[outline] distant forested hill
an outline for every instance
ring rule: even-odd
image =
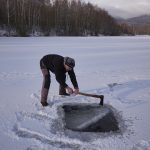
[[[141,34],[139,35],[147,34],[145,35],[150,35],[150,15],[142,15],[142,16],[126,19],[120,19],[122,18],[116,19],[118,23],[123,25],[124,24],[125,26],[125,23],[133,34],[137,35]]]
[[[13,30],[17,35],[22,36],[26,36],[33,35],[37,32],[39,32],[46,36],[54,35],[69,36],[84,36],[89,35],[93,36],[104,35],[118,35],[123,34],[128,30],[122,30],[122,26],[118,25],[114,18],[109,15],[106,11],[90,3],[86,3],[79,0],[0,0],[0,25],[1,29],[7,30],[7,36],[11,35]]]

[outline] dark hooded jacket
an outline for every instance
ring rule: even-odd
[[[47,69],[51,71],[51,72],[55,74],[56,79],[61,86],[65,88],[69,85],[66,84],[66,70],[64,66],[64,57],[59,55],[54,54],[50,54],[45,56],[41,59],[41,61],[44,65],[46,68]],[[74,87],[74,88],[78,88],[78,84],[76,78],[76,76],[73,69],[70,71],[68,71],[68,73],[70,77],[72,83]]]

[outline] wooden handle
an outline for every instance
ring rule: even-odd
[[[89,94],[81,92],[78,93],[78,94],[91,97],[100,98],[100,103],[98,104],[103,106],[104,100],[104,95],[101,95]]]
[[[102,95],[89,94],[81,92],[78,93],[78,94],[86,96],[98,98],[102,99],[104,96]]]

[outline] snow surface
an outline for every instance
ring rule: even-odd
[[[0,122],[0,150],[51,150],[49,149],[57,150],[61,149],[66,150],[111,150],[150,150],[150,119],[149,115],[150,111],[150,36],[136,36],[134,37],[35,37],[20,38],[18,37],[1,37],[0,40]],[[120,126],[120,132],[100,133],[76,132],[64,129],[64,123],[62,119],[63,115],[64,115],[61,106],[68,103],[74,104],[75,103],[92,103],[99,103],[98,99],[81,96],[73,96],[65,98],[58,95],[58,85],[53,74],[52,77],[52,81],[48,101],[51,105],[46,108],[42,108],[40,104],[40,93],[42,81],[42,76],[39,65],[40,58],[49,53],[56,53],[65,56],[70,56],[76,59],[76,64],[75,70],[80,88],[82,92],[101,94],[105,94],[105,104],[112,106],[115,110],[115,114],[118,119]],[[71,85],[68,78],[67,83]]]

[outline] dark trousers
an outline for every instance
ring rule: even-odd
[[[43,81],[41,93],[41,102],[47,102],[47,99],[50,85],[51,80],[49,71],[46,69],[41,69],[43,76]]]
[[[43,82],[41,92],[41,102],[47,102],[47,99],[50,86],[51,81],[50,72],[49,71],[46,67],[42,61],[41,59],[40,64],[41,69],[43,76]],[[68,95],[66,92],[65,88],[60,85],[59,88],[59,95]]]
[[[44,64],[41,58],[40,62],[40,66],[43,76],[43,82],[41,92],[41,102],[47,102],[47,100],[50,84],[51,80],[49,71]]]

